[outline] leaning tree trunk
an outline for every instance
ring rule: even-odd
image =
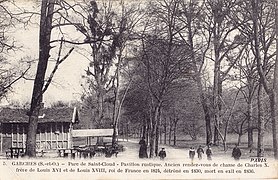
[[[50,45],[52,25],[53,12],[54,8],[54,4],[55,0],[43,0],[41,6],[40,26],[39,39],[39,62],[38,62],[36,75],[34,83],[30,111],[28,112],[29,120],[27,136],[26,151],[26,155],[30,157],[36,157],[36,134],[38,123],[38,117],[40,110],[43,97],[43,90],[46,71],[47,70],[48,60],[50,56],[49,53],[51,48]]]

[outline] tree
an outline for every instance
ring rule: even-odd
[[[206,26],[206,30],[211,33],[212,37],[212,57],[208,57],[214,62],[213,97],[213,104],[214,130],[214,144],[219,145],[219,135],[221,127],[222,121],[222,93],[223,89],[222,87],[223,83],[226,79],[226,77],[236,62],[240,57],[246,45],[241,42],[236,41],[236,31],[237,25],[233,24],[231,19],[228,18],[231,14],[230,8],[231,9],[237,5],[237,1],[233,1],[219,0],[216,1],[212,0],[205,3],[207,10],[206,18],[209,19]],[[224,70],[222,66],[226,67],[228,68]],[[227,62],[229,62],[228,67],[226,66]]]
[[[274,72],[273,89],[273,99],[271,105],[271,113],[272,125],[273,131],[272,129],[273,137],[273,145],[274,155],[275,159],[278,159],[277,134],[277,128],[278,110],[278,92],[277,94],[278,88],[278,57],[277,52],[278,54],[278,16],[278,3],[276,0],[275,5],[275,26],[276,44],[276,55]]]
[[[255,93],[258,88],[258,80],[257,76],[258,76],[256,69],[256,64],[255,59],[252,55],[250,48],[249,47],[245,49],[245,52],[241,60],[236,64],[239,68],[239,79],[241,87],[240,86],[241,93],[242,93],[247,104],[247,118],[248,130],[247,128],[248,136],[248,146],[250,149],[253,145],[253,130],[255,125],[254,124],[254,115],[253,111],[254,107],[254,99]]]
[[[78,30],[82,32],[85,36],[85,42],[89,44],[90,46],[91,55],[90,64],[86,72],[87,74],[87,84],[90,90],[89,96],[94,97],[97,105],[94,111],[94,122],[96,123],[96,127],[101,128],[105,117],[105,110],[104,106],[107,98],[113,97],[112,103],[114,107],[112,121],[112,126],[117,127],[120,111],[119,104],[119,91],[120,89],[119,80],[121,69],[123,65],[123,50],[125,49],[126,43],[130,38],[131,32],[135,25],[136,15],[134,15],[137,10],[136,8],[131,8],[126,6],[122,0],[120,3],[120,11],[111,7],[119,2],[104,2],[100,7],[95,1],[91,1],[87,19],[84,17],[87,23],[81,24],[78,25]]]
[[[23,18],[30,15],[24,15],[21,9],[18,8],[12,1],[8,0],[2,0],[0,3],[0,100],[6,97],[7,94],[12,91],[12,86],[19,80],[24,77],[30,68],[31,64],[30,60],[26,61],[27,57],[20,60],[13,60],[12,55],[13,53],[18,51],[20,48],[19,44],[10,36],[8,34],[15,29],[20,25],[24,25],[29,22]],[[13,8],[13,11],[9,10]]]
[[[251,4],[252,6],[252,12],[253,34],[253,39],[254,53],[256,60],[257,70],[260,78],[260,82],[262,85],[265,91],[268,96],[270,102],[271,116],[272,124],[273,146],[274,155],[275,159],[278,159],[278,154],[277,133],[277,114],[276,110],[277,106],[276,92],[274,91],[277,91],[277,72],[274,72],[274,76],[272,88],[267,78],[265,71],[265,66],[269,64],[265,61],[271,59],[269,56],[264,58],[265,62],[262,62],[262,56],[260,50],[259,27],[259,21],[258,23],[259,15],[259,8],[261,4],[262,5],[260,0],[252,0]],[[271,4],[270,8],[267,8],[267,10],[273,10],[273,7],[276,7],[274,2],[270,1],[269,3]],[[274,66],[275,66],[275,70],[277,70],[277,61],[276,59]],[[276,12],[276,8],[273,12],[274,13]],[[275,31],[273,33],[277,35]],[[277,23],[277,19],[275,22]]]
[[[155,148],[159,144],[155,144],[155,139],[157,132],[157,128],[159,124],[161,109],[165,96],[169,93],[170,89],[175,87],[176,82],[179,78],[182,81],[186,79],[186,75],[190,72],[190,62],[188,54],[188,48],[187,48],[176,40],[174,36],[178,36],[175,29],[176,18],[176,14],[178,10],[178,2],[173,0],[174,1],[168,1],[158,2],[159,7],[155,4],[151,4],[150,9],[152,15],[150,18],[149,22],[159,22],[159,24],[149,24],[149,26],[143,29],[153,28],[148,32],[144,32],[142,35],[142,51],[140,60],[142,63],[142,74],[150,95],[150,145],[150,157],[153,157]]]
[[[45,79],[48,62],[50,56],[51,44],[50,46],[51,39],[51,35],[53,27],[53,18],[54,12],[55,0],[46,0],[41,3],[40,27],[39,38],[39,59],[35,78],[34,83],[30,109],[27,114],[29,118],[27,137],[26,151],[26,155],[30,157],[36,157],[36,134],[38,123],[38,117],[43,104],[42,105],[43,98],[43,94],[49,86],[59,66],[70,54],[73,50],[73,48],[70,49],[67,54],[63,58],[61,53],[62,49],[62,41],[60,44],[56,61],[56,63],[51,73],[45,84]]]
[[[204,116],[205,121],[206,133],[206,144],[211,144],[212,142],[211,119],[211,115],[210,111],[208,98],[206,95],[203,83],[202,74],[203,66],[205,62],[205,55],[209,48],[211,41],[211,32],[209,32],[208,37],[206,43],[197,41],[198,38],[202,38],[203,33],[200,27],[205,25],[203,21],[207,21],[201,17],[204,17],[204,8],[196,2],[190,0],[189,2],[181,1],[181,6],[179,16],[179,20],[181,21],[179,29],[179,34],[181,38],[184,42],[189,47],[192,61],[193,70],[194,78],[196,82],[199,94],[200,102],[201,102],[205,117]]]

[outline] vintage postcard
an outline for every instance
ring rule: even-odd
[[[0,167],[1,175],[0,179],[37,179],[41,180],[56,179],[223,179],[278,179],[278,145],[277,141],[278,109],[278,2],[273,0],[97,0],[0,0]]]

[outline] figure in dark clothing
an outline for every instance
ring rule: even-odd
[[[209,145],[206,151],[207,158],[208,160],[212,160],[212,150],[210,146]]]
[[[139,142],[140,146],[139,153],[139,158],[148,158],[147,153],[147,145],[144,138],[142,138]]]
[[[201,145],[200,145],[198,149],[197,148],[197,152],[199,160],[203,159],[202,158],[203,153],[204,155],[204,151]]]
[[[189,150],[189,156],[192,161],[193,161],[195,155],[195,151],[194,147],[191,147]]]
[[[232,153],[232,157],[236,160],[239,160],[241,156],[241,151],[239,147],[238,149],[237,143],[233,149]]]
[[[158,155],[162,161],[163,159],[164,161],[165,156],[166,158],[166,153],[165,148],[162,148],[159,153]]]

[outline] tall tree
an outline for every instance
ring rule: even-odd
[[[27,137],[26,151],[26,155],[32,157],[36,156],[36,134],[38,122],[38,118],[41,107],[44,82],[49,56],[50,48],[50,44],[52,25],[52,20],[54,8],[54,4],[55,0],[46,0],[42,1],[41,8],[40,29],[39,42],[39,62],[37,68],[36,77],[34,82],[33,93],[32,97],[30,110],[28,113],[29,119],[29,123]]]
[[[39,41],[39,59],[35,78],[34,83],[32,96],[31,101],[30,109],[27,114],[29,118],[27,137],[26,150],[26,155],[30,157],[36,157],[36,135],[38,123],[38,117],[43,104],[43,94],[49,86],[59,65],[68,57],[73,50],[73,48],[70,49],[66,55],[62,58],[62,40],[59,47],[59,48],[55,66],[52,71],[47,80],[45,80],[48,63],[50,56],[51,44],[50,46],[51,40],[51,35],[53,28],[53,16],[55,11],[54,8],[56,0],[44,0],[41,4],[40,24]]]
[[[271,104],[271,113],[272,125],[273,131],[272,129],[273,137],[273,145],[274,155],[275,159],[278,159],[277,134],[278,109],[278,87],[278,54],[277,56],[278,50],[278,1],[276,0],[275,5],[275,27],[276,45],[276,55],[274,73],[273,92],[273,100]]]
[[[230,11],[237,3],[237,1],[223,0],[209,0],[205,2],[206,10],[206,15],[205,15],[207,19],[206,24],[206,30],[211,33],[212,41],[211,53],[211,57],[207,56],[206,57],[212,60],[214,64],[213,73],[213,98],[212,102],[213,106],[214,132],[214,144],[219,145],[220,139],[219,135],[222,123],[222,97],[223,84],[226,79],[228,74],[240,57],[245,47],[245,45],[240,42],[236,41],[237,34],[236,29],[237,26],[233,23],[231,19],[229,18],[232,12]]]
[[[260,82],[262,85],[265,91],[268,96],[270,103],[271,116],[272,124],[273,146],[274,155],[275,159],[278,159],[278,154],[277,133],[277,99],[276,95],[277,95],[275,91],[277,91],[277,59],[276,60],[274,65],[275,67],[273,84],[271,87],[271,83],[267,80],[267,74],[265,73],[265,69],[266,65],[270,65],[268,63],[266,64],[262,61],[262,57],[260,49],[260,45],[259,24],[258,19],[260,19],[258,15],[262,13],[262,9],[258,7],[264,7],[261,0],[252,0],[251,2],[252,8],[252,12],[253,34],[253,38],[254,54],[256,59],[257,69],[260,78]],[[269,12],[270,11],[276,6],[276,2],[272,1],[268,1],[272,6],[269,7],[271,8],[267,8]],[[274,10],[273,12],[276,12],[276,8]],[[277,37],[276,31],[275,32],[275,33]],[[275,22],[277,23],[277,19]]]
[[[192,63],[194,74],[194,78],[196,82],[198,88],[200,100],[204,113],[205,117],[206,131],[206,143],[211,145],[212,141],[211,119],[211,115],[210,111],[208,98],[206,95],[205,89],[203,83],[202,74],[206,57],[204,56],[209,49],[211,42],[211,37],[212,35],[210,31],[205,43],[197,40],[203,37],[203,33],[200,27],[201,27],[205,24],[201,21],[206,21],[204,14],[204,8],[197,2],[191,0],[189,1],[181,1],[180,13],[178,13],[180,24],[178,24],[182,27],[177,27],[181,38],[184,42],[189,47],[191,54]]]
[[[170,1],[168,5],[167,1],[163,2],[165,6],[162,6],[155,10],[153,14],[155,16],[152,18],[157,18],[156,22],[160,22],[161,27],[167,31],[160,31],[159,26],[153,26],[156,27],[152,33],[152,34],[145,35],[145,38],[142,38],[142,55],[140,60],[142,61],[142,74],[146,83],[151,98],[150,101],[150,147],[150,157],[153,157],[156,144],[155,145],[155,140],[157,129],[158,124],[159,126],[159,118],[161,109],[165,97],[169,92],[171,88],[176,88],[175,83],[178,79],[185,80],[186,76],[190,70],[190,61],[188,55],[188,50],[182,45],[177,42],[174,38],[175,34],[174,30],[175,16],[174,18],[175,13],[171,10],[177,11],[177,1]],[[163,8],[166,8],[168,14],[161,14]]]

